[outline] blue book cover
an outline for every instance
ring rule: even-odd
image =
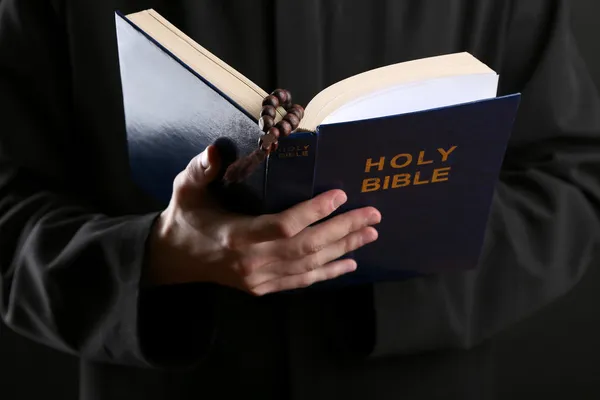
[[[348,201],[338,212],[369,205],[378,208],[382,214],[382,221],[378,226],[379,240],[357,251],[351,256],[366,269],[377,268],[426,272],[462,270],[476,267],[483,241],[492,198],[519,101],[518,94],[504,97],[437,109],[369,120],[323,126],[319,128],[317,136],[318,151],[314,168],[314,194],[333,188],[343,189],[348,195]],[[342,143],[357,144],[346,146]]]
[[[220,192],[224,204],[249,213],[277,212],[332,188],[344,189],[349,200],[338,212],[369,205],[378,208],[382,214],[382,222],[377,226],[380,239],[347,256],[357,260],[358,271],[336,281],[346,283],[406,278],[418,274],[477,268],[494,191],[521,96],[514,95],[399,115],[318,126],[315,132],[299,132],[280,140],[278,150],[242,185],[233,192]],[[173,179],[200,152],[211,143],[218,142],[232,160],[254,150],[261,135],[256,119],[124,16],[116,12],[116,25],[123,97],[132,179],[150,195],[167,204],[170,199]]]
[[[171,196],[174,179],[179,172],[185,169],[190,160],[211,144],[216,144],[227,160],[248,154],[257,147],[258,139],[262,134],[256,120],[191,69],[160,45],[123,15],[116,12],[116,26],[119,63],[131,174],[134,181],[148,194],[164,204],[168,204]],[[231,189],[222,199],[232,209],[243,205],[236,201],[244,197],[243,211],[256,214],[264,210],[265,163],[242,184]]]

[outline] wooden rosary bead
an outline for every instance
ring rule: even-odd
[[[272,136],[276,139],[278,139],[281,135],[280,129],[276,126],[274,126],[268,130],[267,135],[271,135]]]
[[[271,106],[268,105],[263,107],[260,115],[263,116],[268,116],[274,119],[276,116],[276,111],[275,107]]]
[[[261,131],[266,132],[275,125],[274,118],[268,115],[265,115],[260,118],[258,122],[259,128]]]
[[[289,135],[299,126],[300,122],[304,115],[304,108],[297,104],[292,104],[292,96],[290,92],[284,89],[277,89],[264,98],[262,103],[262,107],[258,123],[260,130],[266,133],[258,140],[258,148],[253,151],[248,155],[237,160],[230,165],[225,172],[223,179],[226,184],[231,184],[240,182],[249,177],[258,166],[267,159],[270,154],[278,149],[278,140],[280,136],[284,137]],[[276,109],[279,107],[283,107],[287,113],[282,120],[275,124],[275,119],[277,114]]]
[[[294,113],[287,113],[284,117],[283,119],[288,122],[291,126],[292,131],[293,131],[298,128],[300,121],[300,120],[296,114]]]
[[[280,106],[280,102],[277,96],[273,95],[266,96],[262,103],[262,106],[271,106],[275,108],[277,108]]]
[[[291,93],[287,90],[283,90],[286,94],[286,99],[285,101],[280,103],[285,110],[286,108],[286,110],[292,106],[292,97]]]
[[[281,134],[281,135],[285,137],[290,135],[292,131],[292,126],[289,122],[285,120],[281,120],[276,124],[276,128],[278,128]]]
[[[300,120],[299,116],[300,112],[299,114],[298,110],[292,109],[291,110],[287,112],[286,116],[288,115],[292,115],[296,117],[299,121]]]
[[[303,118],[304,114],[304,108],[301,106],[297,104],[293,104],[287,111],[289,113],[294,113],[300,120]]]
[[[288,96],[289,92],[283,89],[277,89],[270,94],[278,98],[279,102],[280,105],[284,105],[287,101],[288,103]]]
[[[278,141],[278,137],[270,133],[266,133],[268,134],[262,136],[259,142],[260,147],[264,150],[266,151],[270,151],[272,145]]]

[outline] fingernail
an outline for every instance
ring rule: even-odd
[[[371,225],[373,224],[377,224],[381,221],[381,217],[379,213],[371,213],[367,219],[367,224]]]
[[[202,153],[200,157],[201,164],[204,169],[208,168],[209,164],[208,153],[208,149],[205,149]]]
[[[335,197],[333,202],[334,206],[336,209],[342,205],[347,201],[347,196],[344,194],[339,194],[339,195]]]

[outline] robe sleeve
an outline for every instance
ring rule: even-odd
[[[599,249],[600,225],[600,104],[597,91],[578,52],[571,30],[568,10],[564,1],[533,0],[529,1],[513,1],[514,8],[500,72],[502,93],[522,92],[521,106],[495,195],[480,264],[476,270],[460,273],[444,273],[400,282],[379,284],[374,287],[374,305],[376,312],[374,357],[415,353],[431,350],[473,347],[560,298],[571,290],[600,259]]]
[[[0,314],[8,327],[27,338],[67,353],[91,360],[139,366],[160,366],[192,362],[205,354],[214,336],[209,292],[212,288],[199,286],[143,288],[140,281],[147,254],[147,240],[158,213],[124,216],[107,214],[94,202],[83,199],[76,182],[71,181],[68,164],[69,152],[82,150],[73,145],[75,135],[86,134],[74,130],[69,122],[74,111],[70,94],[70,75],[68,33],[59,8],[48,1],[18,0],[2,0],[0,6]]]

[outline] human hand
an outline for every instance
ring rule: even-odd
[[[220,162],[217,149],[210,145],[204,152],[193,159],[186,168],[175,178],[172,200],[157,221],[151,242],[150,265],[147,276],[151,283],[160,284],[195,282],[210,282],[238,289],[259,296],[269,293],[307,287],[317,282],[332,279],[355,270],[356,262],[351,259],[337,259],[348,253],[376,240],[378,232],[371,226],[380,222],[381,215],[374,207],[367,207],[350,211],[336,216],[326,221],[320,221],[330,215],[347,200],[345,193],[339,190],[329,191],[279,213],[257,216],[238,215],[225,211],[216,204],[208,192],[208,184],[215,179],[219,172]]]

